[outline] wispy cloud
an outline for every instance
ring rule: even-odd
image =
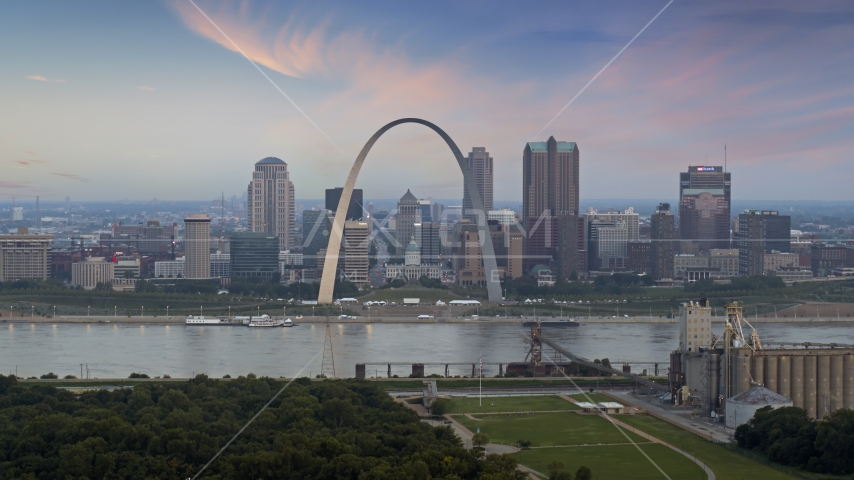
[[[151,87],[145,86],[136,86],[137,89],[147,91],[154,91],[155,89]]]
[[[27,188],[30,186],[26,183],[19,183],[4,181],[0,181],[0,188],[14,189]]]
[[[28,79],[45,82],[49,81],[46,77],[39,75],[32,75],[25,77]]]
[[[62,173],[58,172],[49,172],[53,175],[81,182],[91,182],[91,179],[79,176],[75,174]]]
[[[24,167],[31,167],[37,165],[45,165],[48,163],[46,162],[41,160],[29,159],[28,160],[24,160],[16,161],[15,163]]]

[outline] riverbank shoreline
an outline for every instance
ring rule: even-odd
[[[318,317],[291,318],[298,324],[322,324],[326,323],[343,324],[486,324],[519,325],[534,320],[534,317],[514,318],[500,317],[482,317],[478,318],[464,317],[440,317],[428,319],[407,317],[384,317],[374,318],[362,317],[350,318]],[[109,316],[83,316],[29,317],[18,317],[0,319],[0,324],[97,324],[186,325],[186,316],[131,316],[127,317]],[[579,325],[606,324],[678,324],[679,318],[645,317],[612,318],[606,317],[575,317]],[[775,323],[842,323],[854,323],[854,318],[848,317],[756,318],[745,317],[747,321],[754,324]],[[226,324],[222,325],[189,325],[194,328],[200,327],[243,326],[239,324]],[[713,317],[711,322],[722,324],[726,320],[722,317]],[[543,321],[552,321],[557,319],[550,317],[539,317]],[[568,326],[554,326],[554,328],[572,328]]]

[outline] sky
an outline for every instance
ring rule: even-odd
[[[323,189],[341,186],[363,144],[384,124],[403,117],[423,117],[447,131],[464,153],[485,146],[494,159],[495,200],[522,200],[521,159],[526,141],[577,141],[581,158],[580,190],[583,198],[677,198],[679,173],[691,165],[722,165],[726,144],[728,170],[733,172],[733,199],[780,200],[854,200],[854,3],[844,2],[655,0],[624,2],[224,2],[213,0],[179,0],[156,2],[0,2],[0,204],[18,198],[94,200],[207,199],[245,192],[255,161],[271,155],[287,162],[298,198],[323,198]],[[367,198],[399,197],[409,188],[418,197],[461,198],[463,179],[448,148],[436,134],[421,125],[401,125],[387,132],[373,147],[357,182]]]

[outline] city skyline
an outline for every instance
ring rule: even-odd
[[[345,4],[321,11],[307,4],[288,9],[247,2],[238,9],[206,1],[197,4],[316,124],[317,128],[279,94],[189,2],[158,4],[84,6],[55,4],[49,9],[26,4],[4,5],[1,23],[5,48],[0,50],[6,68],[0,78],[0,97],[9,108],[0,113],[0,163],[4,171],[0,196],[89,199],[208,198],[213,191],[241,191],[241,176],[259,157],[276,156],[286,161],[305,198],[322,198],[322,191],[343,181],[328,178],[330,169],[346,169],[371,131],[394,118],[419,115],[447,130],[465,149],[483,145],[495,159],[495,202],[521,198],[519,161],[524,143],[554,137],[578,142],[586,148],[581,197],[674,198],[672,180],[686,165],[723,165],[723,144],[728,145],[728,168],[753,190],[739,193],[744,199],[845,200],[854,169],[849,162],[852,92],[846,81],[852,70],[848,45],[852,39],[850,6],[844,4],[743,6],[739,4],[694,5],[674,2],[547,129],[537,133],[665,5],[627,5],[625,9],[545,5],[541,17],[517,16],[520,6],[491,9],[446,5],[413,13],[393,6],[366,6],[363,12]],[[357,186],[387,199],[398,195],[396,186],[386,185],[384,172],[414,179],[407,187],[443,198],[462,198],[461,179],[445,175],[452,160],[437,140],[418,130],[401,128],[376,147],[371,169]],[[818,191],[782,187],[820,182],[826,187]],[[393,166],[397,152],[412,152],[406,166]],[[117,180],[122,173],[132,171],[137,183]],[[183,176],[191,173],[199,181],[185,186]]]

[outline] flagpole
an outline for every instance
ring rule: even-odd
[[[479,386],[479,407],[482,407],[482,375],[483,365],[482,356],[481,354],[480,361],[480,365]]]

